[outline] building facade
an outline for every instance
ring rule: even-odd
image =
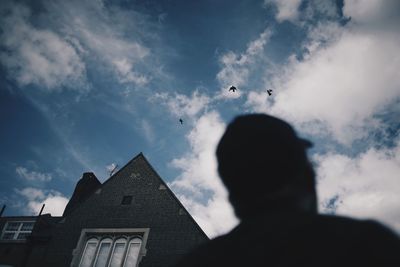
[[[74,192],[62,216],[56,217],[47,214],[36,217],[0,217],[1,236],[0,245],[0,264],[6,264],[12,266],[120,266],[170,266],[195,247],[208,240],[206,235],[141,153],[102,184],[98,180],[93,173],[85,173],[78,182]]]

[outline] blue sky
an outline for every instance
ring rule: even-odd
[[[45,212],[60,215],[82,173],[92,170],[103,183],[108,177],[108,170],[117,164],[120,168],[140,152],[144,154],[210,237],[226,232],[237,223],[216,172],[215,147],[227,123],[239,113],[264,112],[286,119],[295,126],[299,134],[312,140],[316,146],[309,152],[318,174],[319,210],[323,212],[378,219],[400,231],[400,104],[400,59],[399,4],[397,0],[383,1],[262,0],[258,1],[88,1],[7,1],[0,4],[0,177],[0,201],[8,206],[5,215],[37,214],[42,203],[46,203]],[[231,84],[238,88],[237,93],[227,92]],[[274,89],[271,97],[265,92],[268,88]]]

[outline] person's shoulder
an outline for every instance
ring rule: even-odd
[[[371,234],[375,234],[385,236],[390,236],[396,239],[400,239],[399,238],[396,233],[386,226],[379,222],[371,219],[360,219],[352,218],[344,216],[332,215],[318,215],[317,217],[320,224],[329,226],[331,225],[341,230],[345,228],[353,231],[358,230],[354,233],[364,232],[368,232]]]
[[[388,243],[390,243],[394,245],[397,245],[398,251],[400,251],[400,238],[398,234],[388,227],[376,221],[372,220],[364,220],[363,222],[362,220],[364,232],[365,231],[369,235],[369,239],[375,240],[375,242]],[[375,243],[378,244],[380,243]]]
[[[180,260],[177,265],[174,265],[174,267],[203,266],[218,266],[218,259],[222,257],[228,246],[232,245],[231,238],[231,234],[226,234],[214,238],[214,239],[208,241],[199,246],[194,249]]]
[[[334,229],[334,234],[337,234],[342,240],[346,240],[354,245],[356,245],[358,250],[368,256],[367,257],[376,259],[378,261],[388,262],[390,263],[395,262],[399,264],[395,266],[400,266],[400,236],[388,227],[377,221],[369,219],[357,219],[340,216],[320,215],[319,219],[322,223],[328,225],[330,229]]]

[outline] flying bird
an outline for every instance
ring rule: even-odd
[[[268,90],[267,91],[268,95],[271,96],[272,95],[272,91],[274,90],[270,89]]]
[[[183,123],[183,121],[180,117],[179,121],[182,125]]]
[[[235,92],[237,89],[235,86],[231,86],[229,89],[229,91]]]

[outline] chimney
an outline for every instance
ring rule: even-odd
[[[94,173],[90,172],[86,172],[85,174],[84,172],[82,177],[78,182],[76,186],[72,196],[67,205],[64,211],[63,216],[67,215],[81,203],[97,189],[101,186],[100,182],[94,174]]]

